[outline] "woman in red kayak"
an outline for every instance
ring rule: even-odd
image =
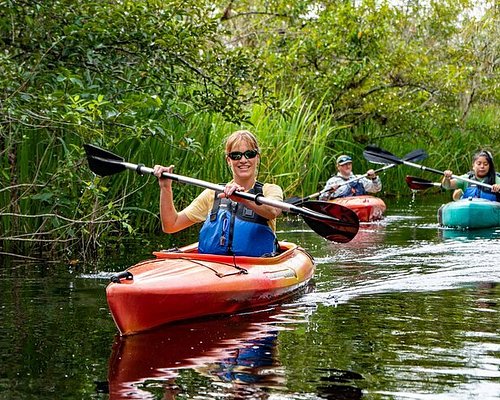
[[[496,174],[492,154],[488,151],[482,150],[473,155],[472,166],[472,171],[466,174],[462,175],[462,177],[484,183],[492,186],[491,190],[482,186],[472,184],[462,180],[452,178],[453,172],[449,170],[444,171],[441,185],[445,189],[455,189],[453,196],[454,201],[463,198],[482,198],[493,201],[500,201],[500,177]]]
[[[246,130],[240,130],[233,133],[226,139],[225,150],[225,158],[234,178],[225,185],[224,192],[218,194],[209,189],[204,190],[194,201],[179,213],[176,209],[173,201],[172,180],[161,177],[163,172],[172,173],[174,166],[154,165],[154,175],[159,178],[160,194],[160,214],[163,232],[175,233],[199,222],[204,222],[199,237],[198,252],[213,254],[227,254],[259,257],[276,253],[278,249],[277,239],[275,234],[277,217],[281,214],[281,209],[238,197],[234,192],[243,191],[262,195],[268,198],[283,201],[283,193],[281,188],[274,184],[263,184],[257,181],[258,166],[260,161],[260,150],[257,140],[253,134]]]

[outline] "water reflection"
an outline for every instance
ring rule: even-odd
[[[496,228],[485,229],[471,230],[465,230],[444,228],[440,228],[438,232],[440,237],[445,240],[447,239],[464,240],[490,240],[500,239],[500,229]]]
[[[336,270],[326,271],[319,268],[322,280],[317,291],[307,295],[304,301],[333,305],[344,303],[356,297],[382,293],[403,292],[429,292],[459,288],[472,284],[496,282],[500,280],[500,273],[498,259],[500,252],[496,243],[497,251],[492,253],[492,244],[487,241],[476,241],[473,247],[467,242],[453,240],[440,243],[428,242],[422,242],[414,246],[394,246],[376,249],[369,255],[358,253],[356,258],[345,259],[345,253],[341,251],[342,263],[336,266]],[[334,257],[326,257],[319,261],[326,265],[331,264]],[[336,278],[339,274],[343,276],[341,283]],[[324,276],[331,276],[327,281]]]
[[[363,394],[362,390],[354,385],[351,384],[356,381],[363,380],[363,376],[355,372],[345,370],[320,368],[322,369],[317,369],[319,381],[316,391],[322,399],[349,400],[356,400],[362,398]]]
[[[368,235],[356,245],[340,246],[326,245],[320,257],[315,254],[318,264],[318,290],[305,296],[302,301],[308,304],[317,304],[323,319],[330,318],[322,329],[342,344],[351,341],[359,360],[351,360],[358,365],[377,365],[380,359],[387,360],[377,373],[379,383],[372,383],[367,394],[382,398],[440,399],[477,397],[484,399],[497,399],[500,392],[500,337],[498,329],[500,266],[499,229],[476,231],[446,230],[438,227],[435,218],[398,212],[384,220],[376,229],[375,237]],[[360,340],[356,340],[355,324],[359,328]],[[352,329],[342,338],[348,324]],[[385,237],[382,241],[377,242],[376,235]],[[369,345],[369,352],[359,351]]]
[[[109,363],[108,386],[109,400],[134,399],[174,399],[195,396],[201,398],[260,399],[277,398],[272,393],[282,393],[279,398],[298,398],[287,394],[293,382],[288,382],[286,370],[279,360],[280,335],[284,332],[294,332],[298,327],[306,324],[310,309],[289,307],[285,309],[247,314],[224,318],[166,326],[147,333],[126,337],[116,336]],[[362,399],[362,391],[355,383],[364,379],[361,374],[352,371],[322,367],[309,372],[309,381],[320,399]],[[309,345],[302,345],[295,350],[301,353],[307,350]]]
[[[398,208],[389,203],[387,217],[378,224],[362,225],[359,237],[347,244],[332,244],[313,232],[299,219],[289,226],[281,223],[280,239],[294,242],[308,249],[317,260],[316,290],[266,313],[245,315],[167,327],[154,332],[124,339],[115,336],[116,330],[106,304],[107,271],[120,270],[138,260],[146,258],[159,244],[142,245],[136,252],[129,241],[122,259],[116,253],[103,260],[97,275],[63,265],[12,265],[0,258],[1,325],[3,330],[0,350],[0,399],[60,399],[264,399],[277,400],[362,399],[467,400],[472,398],[498,400],[500,391],[500,244],[500,229],[484,231],[453,231],[437,227],[436,212],[441,203],[427,198],[417,199],[411,210],[404,204]],[[106,381],[110,384],[95,386],[96,381]]]
[[[348,248],[363,249],[370,248],[379,245],[385,241],[386,237],[386,222],[382,220],[375,223],[361,223],[357,234],[350,242],[341,244],[336,243],[328,242],[328,245],[332,247],[344,248]]]
[[[286,385],[285,374],[275,354],[277,350],[278,331],[289,329],[283,322],[293,314],[275,314],[271,312],[257,312],[233,317],[167,326],[147,333],[126,337],[116,337],[109,366],[109,387],[110,399],[135,399],[154,398],[152,393],[162,390],[164,399],[174,399],[182,392],[182,388],[176,384],[176,379],[185,370],[195,371],[199,376],[208,378],[210,382],[220,382],[218,389],[233,398],[265,398],[265,388],[280,388]],[[197,393],[201,396],[212,383],[199,386]]]

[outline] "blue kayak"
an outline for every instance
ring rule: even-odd
[[[438,211],[438,219],[439,225],[447,227],[463,229],[476,229],[497,227],[500,226],[500,202],[493,201],[477,198],[470,198],[451,202],[441,206]]]

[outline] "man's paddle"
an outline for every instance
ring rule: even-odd
[[[292,197],[284,201],[294,205],[299,205],[311,199],[318,197],[323,194],[334,190],[332,188],[327,190],[323,190],[302,198],[296,197]],[[407,154],[403,158],[404,160],[413,161],[419,161],[423,160],[429,156],[425,151],[421,149],[417,149]],[[368,177],[366,173],[353,179],[345,182],[338,186],[335,190],[336,190],[340,187],[344,186],[361,179],[364,177]],[[391,168],[397,166],[397,164],[390,164],[373,171],[377,174]]]
[[[434,187],[441,187],[441,183],[437,182],[433,182],[419,177],[410,176],[406,176],[405,180],[406,180],[408,187],[413,190],[425,190]]]
[[[424,171],[429,171],[437,174],[444,175],[444,172],[428,167],[408,161],[400,159],[391,153],[387,151],[377,147],[373,146],[367,146],[363,153],[366,159],[372,162],[382,164],[402,164],[414,167],[420,169]],[[464,181],[480,186],[487,188],[492,189],[492,185],[491,185],[460,176],[452,175],[451,178],[460,180]]]
[[[359,227],[359,220],[355,212],[343,206],[327,203],[329,205],[317,204],[322,202],[309,201],[304,203],[302,208],[284,202],[245,192],[235,192],[234,195],[253,201],[258,204],[265,204],[292,213],[302,216],[307,224],[317,233],[329,240],[342,243],[349,242],[357,234]],[[109,176],[129,169],[135,171],[140,175],[149,174],[153,175],[153,169],[140,164],[134,164],[127,162],[121,157],[92,145],[84,145],[90,170],[100,176]],[[161,176],[179,182],[217,191],[223,192],[224,186],[185,176],[164,172]]]

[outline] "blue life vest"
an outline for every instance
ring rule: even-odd
[[[349,190],[344,190],[337,198],[345,197],[358,196],[365,195],[366,193],[365,189],[363,185],[360,181],[359,179],[356,180],[347,184],[346,185],[348,189]]]
[[[199,233],[199,238],[198,251],[201,253],[212,254],[246,256],[258,257],[276,252],[278,247],[276,237],[273,231],[268,224],[268,220],[241,204],[225,198],[221,199],[216,191],[212,210]],[[255,186],[248,193],[262,194],[262,183],[256,182]]]
[[[492,192],[489,188],[484,187],[470,183],[469,183],[463,194],[461,198],[463,199],[472,198],[480,198],[492,201],[498,201],[497,194]],[[475,179],[474,173],[469,173],[468,176],[469,179]]]

